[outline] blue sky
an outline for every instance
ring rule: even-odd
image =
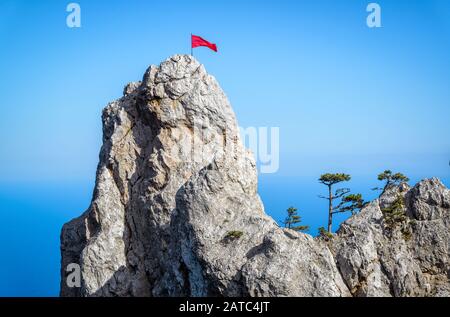
[[[280,127],[280,169],[276,174],[260,175],[260,191],[268,212],[279,221],[290,204],[301,209],[305,221],[314,228],[325,224],[325,203],[316,197],[323,189],[316,181],[320,174],[326,172],[348,172],[354,177],[349,186],[372,199],[375,194],[368,189],[377,186],[376,174],[387,168],[404,172],[415,182],[426,177],[437,176],[450,186],[449,160],[450,156],[450,2],[446,0],[411,0],[377,1],[382,7],[382,29],[369,29],[366,24],[368,1],[352,0],[286,1],[112,1],[80,0],[82,24],[80,30],[66,27],[66,5],[71,1],[20,1],[2,0],[0,4],[0,110],[0,213],[7,229],[0,233],[0,243],[4,252],[0,257],[0,295],[57,295],[59,267],[58,239],[61,224],[80,214],[89,204],[101,140],[101,110],[108,102],[121,96],[123,87],[127,82],[139,80],[149,64],[156,64],[175,53],[189,53],[189,33],[198,34],[218,44],[219,54],[200,48],[194,54],[218,80],[231,102],[242,127]],[[25,276],[31,279],[18,283]]]

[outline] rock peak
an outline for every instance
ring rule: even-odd
[[[81,216],[64,225],[61,235],[62,268],[61,269],[61,296],[366,296],[445,295],[449,283],[445,279],[448,266],[449,191],[435,180],[422,182],[413,188],[401,191],[408,217],[419,221],[416,225],[408,224],[411,231],[411,243],[401,239],[401,230],[389,235],[383,225],[383,204],[388,205],[391,196],[387,195],[367,206],[357,215],[346,222],[332,241],[326,242],[308,235],[281,228],[266,214],[257,190],[257,173],[253,157],[242,145],[235,116],[227,98],[217,82],[198,61],[188,55],[174,55],[157,66],[149,66],[141,82],[128,84],[124,89],[124,96],[106,106],[103,112],[103,144],[100,154],[94,193],[90,206]],[[68,268],[72,263],[81,267],[81,287],[71,287],[67,284]]]
[[[196,75],[201,69],[203,74],[206,73],[202,65],[193,57],[189,55],[175,55],[162,62],[159,66],[151,65],[147,70],[144,76],[143,81],[148,87],[152,84],[156,84],[169,82],[175,80],[186,79]]]

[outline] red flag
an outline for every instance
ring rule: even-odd
[[[205,40],[199,36],[193,35],[191,35],[191,47],[194,48],[201,46],[205,46],[216,52],[217,52],[217,48],[216,44],[211,43]]]

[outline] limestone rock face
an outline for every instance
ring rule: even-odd
[[[335,239],[331,243],[336,262],[345,281],[353,295],[358,296],[450,296],[449,276],[450,272],[450,191],[437,179],[430,179],[420,182],[411,190],[405,183],[398,187],[393,186],[385,190],[381,197],[368,205],[358,214],[352,217],[342,224]],[[404,201],[404,211],[407,217],[390,229],[382,212],[399,197]]]
[[[255,163],[250,153],[245,150],[241,142],[235,116],[225,95],[213,77],[207,74],[203,66],[190,56],[176,55],[157,66],[152,66],[146,71],[142,82],[127,84],[122,98],[108,105],[103,112],[103,146],[101,150],[94,195],[91,205],[82,216],[66,224],[61,235],[62,267],[61,296],[201,296],[205,295],[300,296],[345,296],[349,293],[335,265],[330,250],[309,236],[281,229],[271,218],[265,215],[262,203],[257,193],[257,179]],[[81,287],[68,288],[66,268],[71,262],[81,266]]]
[[[214,78],[192,56],[176,55],[157,66],[149,67],[141,82],[127,84],[123,97],[109,104],[103,111],[103,139],[92,202],[84,214],[64,225],[61,235],[62,266],[61,271],[61,296],[401,296],[428,295],[445,296],[449,294],[449,220],[450,192],[436,179],[423,181],[411,189],[405,185],[387,189],[379,199],[366,206],[360,213],[346,221],[332,240],[326,241],[279,227],[266,213],[257,192],[256,164],[252,156],[242,145],[234,113],[225,95]],[[404,197],[407,222],[392,230],[385,229],[382,209],[391,205],[398,195]],[[66,270],[70,264],[78,264],[81,270],[81,287],[70,287],[67,281],[71,272]]]

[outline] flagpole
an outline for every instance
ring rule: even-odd
[[[192,32],[191,35],[191,46],[190,44],[191,48],[191,55],[193,58],[193,54],[192,41]]]

